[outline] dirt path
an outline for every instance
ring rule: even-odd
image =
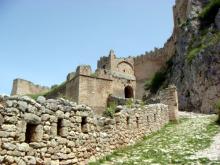
[[[90,165],[126,165],[135,164],[139,165],[166,164],[209,164],[211,163],[216,164],[220,164],[220,127],[215,124],[216,116],[214,115],[207,115],[192,113],[184,112],[180,112],[179,114],[181,118],[182,118],[178,124],[173,124],[171,123],[157,133],[147,137],[141,142],[133,146],[117,151],[103,159]],[[212,142],[213,137],[214,137],[214,141]]]

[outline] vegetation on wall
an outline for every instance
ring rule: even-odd
[[[54,85],[50,88],[52,89],[43,95],[45,96],[49,96],[55,93],[57,93],[63,88],[66,86],[66,81],[65,81],[59,85]]]
[[[164,68],[160,70],[161,71],[156,72],[153,78],[152,79],[145,82],[145,90],[150,90],[151,93],[156,93],[162,85],[166,79],[167,75],[167,69]]]
[[[219,41],[220,43],[220,32],[213,30],[205,30],[200,33],[202,34],[196,37],[192,37],[192,39],[189,45],[188,50],[187,56],[186,56],[188,64],[189,63],[191,63],[196,56],[205,49],[218,43]]]
[[[199,16],[199,18],[201,22],[201,28],[204,28],[210,26],[213,22],[214,24],[215,18],[215,17],[217,14],[220,7],[220,0],[211,0],[207,5],[202,11]]]
[[[145,84],[145,90],[151,90],[149,91],[153,94],[156,94],[159,89],[163,86],[166,87],[167,85],[166,83],[165,85],[166,78],[167,80],[168,73],[170,73],[170,71],[173,65],[173,61],[171,57],[166,63],[167,64],[163,67],[157,72],[155,74],[152,78],[152,79],[146,81]]]
[[[28,94],[27,96],[31,97],[32,99],[37,100],[38,97],[40,96],[44,96],[46,94],[44,93],[40,93],[38,94]]]
[[[104,116],[107,117],[113,118],[116,110],[117,104],[115,102],[111,102],[104,112],[103,113]]]
[[[132,108],[133,102],[133,100],[131,99],[127,99],[126,102],[126,107],[128,108]]]

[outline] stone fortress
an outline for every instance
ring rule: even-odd
[[[175,45],[177,41],[178,19],[185,10],[182,7],[186,0],[177,0],[177,4],[174,7],[174,30],[173,34],[163,47],[136,57],[121,58],[117,58],[113,50],[111,50],[108,56],[100,58],[97,65],[97,69],[94,74],[89,65],[78,66],[75,72],[68,74],[64,83],[51,92],[47,93],[46,98],[41,96],[35,100],[23,95],[30,94],[37,94],[51,91],[51,89],[46,87],[42,87],[25,80],[19,79],[14,80],[12,92],[10,97],[0,97],[0,164],[7,165],[57,165],[88,164],[89,161],[98,159],[112,152],[116,149],[132,144],[146,135],[148,135],[160,129],[170,121],[178,121],[178,100],[176,88],[172,85],[157,94],[159,99],[157,104],[144,105],[137,101],[132,103],[132,105],[117,105],[116,112],[113,118],[108,117],[104,117],[100,115],[106,108],[109,99],[113,98],[118,100],[127,98],[142,99],[144,92],[144,87],[145,81],[151,79],[155,73],[165,66],[167,61],[174,55],[176,50]],[[60,98],[65,97],[71,101]]]
[[[115,149],[128,145],[133,144],[144,136],[156,131],[160,129],[170,121],[177,121],[178,104],[176,87],[170,87],[160,93],[161,99],[161,103],[149,105],[133,104],[130,106],[117,106],[114,118],[98,117],[90,107],[83,105],[79,105],[73,102],[62,99],[46,99],[40,95],[36,101],[26,96],[22,96],[0,97],[0,164],[5,165],[59,165],[88,164],[89,161],[97,159],[110,153]]]
[[[153,77],[155,73],[163,67],[166,63],[166,62],[174,52],[174,47],[172,47],[173,39],[174,38],[170,38],[163,48],[159,49],[155,49],[155,51],[147,52],[143,55],[135,57],[121,58],[117,58],[113,50],[111,50],[108,56],[102,57],[100,59],[97,63],[97,69],[93,74],[91,67],[88,65],[82,65],[77,67],[76,71],[68,74],[65,82],[57,90],[53,91],[46,95],[47,98],[52,98],[65,97],[79,104],[85,104],[91,107],[95,110],[97,114],[102,114],[107,106],[109,97],[123,98],[127,98],[142,99],[144,95],[144,86],[145,82]],[[24,80],[19,79],[15,79],[13,83],[12,95],[36,94],[49,91],[48,88],[39,86]]]

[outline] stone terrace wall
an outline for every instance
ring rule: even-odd
[[[117,107],[119,112],[116,114],[114,119],[100,117],[102,118],[97,118],[93,115],[93,111],[89,107],[64,100],[65,99],[54,100],[52,99],[46,100],[42,97],[38,97],[38,103],[28,97],[24,96],[22,97],[15,97],[3,98],[0,102],[0,164],[17,164],[21,165],[30,164],[60,165],[69,164],[87,164],[88,160],[89,160],[103,156],[117,148],[133,143],[144,136],[158,130],[165,125],[169,121],[168,106],[163,104],[158,104],[145,106],[135,105],[129,109],[127,107],[119,106]]]

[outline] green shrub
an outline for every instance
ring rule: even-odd
[[[51,86],[51,89],[57,88],[59,85],[55,84]]]
[[[218,116],[217,123],[219,123],[220,125],[220,100],[216,103],[216,107],[218,111]]]
[[[59,85],[53,85],[50,90],[46,93],[45,92],[44,96],[49,96],[55,93],[58,93],[60,90],[61,89],[65,87],[66,83],[66,81],[64,82]]]
[[[145,85],[145,89],[148,90],[150,90],[150,92],[155,93],[157,92],[162,85],[166,79],[167,71],[167,69],[163,68],[162,70],[155,73],[154,77],[150,80],[146,81]]]
[[[37,100],[38,97],[40,96],[44,96],[45,93],[41,93],[37,94],[28,94],[27,96],[31,97],[32,99]]]
[[[133,99],[128,99],[126,102],[127,109],[128,108],[132,108],[133,101],[131,100]]]
[[[204,28],[210,26],[213,22],[214,24],[216,14],[217,14],[220,7],[220,0],[211,0],[208,4],[202,11],[199,15],[199,16],[202,26],[201,28]]]
[[[187,55],[187,59],[188,63],[191,63],[194,58],[200,53],[203,48],[203,46],[198,46],[200,47],[194,48],[190,50],[189,51]]]
[[[113,118],[114,116],[117,104],[115,102],[111,102],[110,104],[106,109],[103,114],[105,117],[109,117]]]

